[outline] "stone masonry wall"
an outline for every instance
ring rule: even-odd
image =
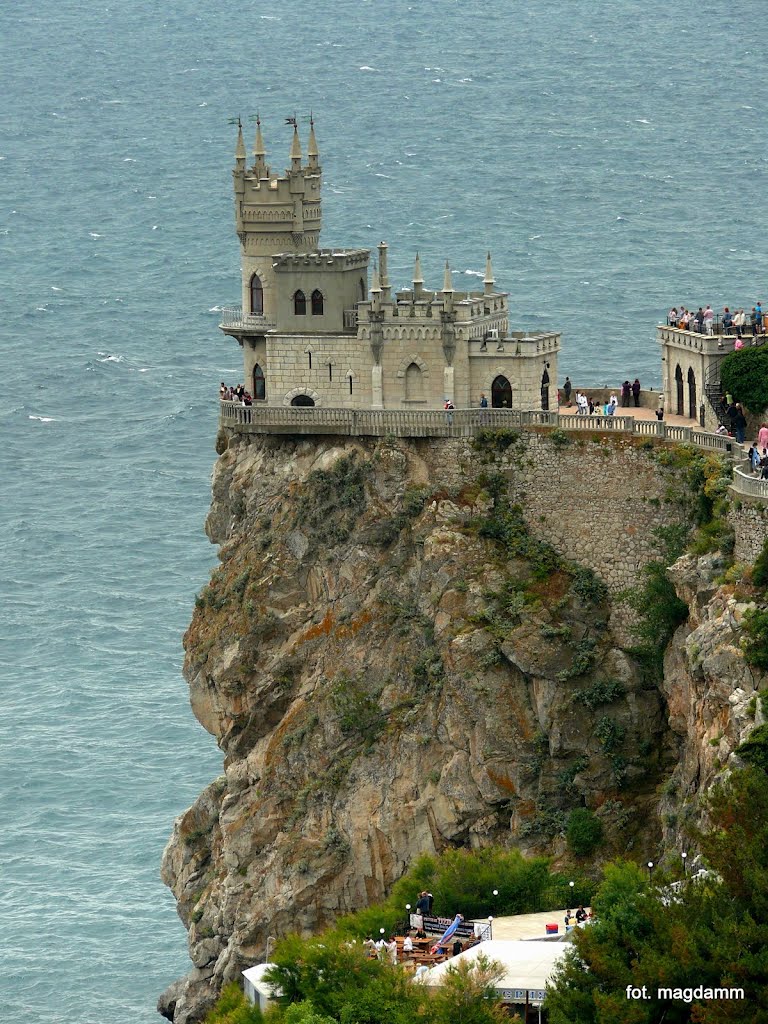
[[[761,502],[740,499],[730,505],[729,520],[735,531],[735,542],[734,555],[737,562],[753,563],[757,557],[768,534],[768,508]]]
[[[536,537],[549,543],[561,554],[582,564],[599,574],[614,595],[637,582],[637,573],[646,563],[661,557],[657,530],[683,523],[685,513],[675,494],[675,472],[658,465],[642,447],[626,437],[595,435],[595,439],[571,439],[561,446],[552,440],[552,432],[528,432],[497,463],[510,479],[510,498],[521,505],[529,528]],[[457,489],[486,470],[470,443],[463,439],[428,439],[410,441],[429,467],[429,479]]]

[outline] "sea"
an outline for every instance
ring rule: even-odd
[[[184,930],[159,876],[160,858],[175,819],[222,769],[222,753],[189,711],[181,638],[216,556],[203,532],[214,453],[218,383],[240,380],[240,351],[217,327],[220,308],[240,301],[231,172],[239,116],[249,148],[258,111],[272,168],[287,167],[294,115],[305,143],[312,111],[324,170],[324,246],[371,246],[388,241],[392,284],[407,285],[418,250],[428,286],[439,285],[448,259],[456,287],[479,288],[490,249],[498,287],[510,292],[512,328],[562,330],[561,382],[613,385],[638,375],[644,387],[658,387],[661,369],[653,329],[671,305],[751,306],[767,298],[765,200],[768,182],[764,3],[757,0],[482,0],[359,0],[256,2],[252,0],[9,0],[0,7],[0,726],[0,1024],[152,1024],[160,990],[189,969]]]

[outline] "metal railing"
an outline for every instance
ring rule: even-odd
[[[236,307],[225,307],[221,309],[219,325],[222,329],[232,329],[264,331],[274,328],[275,324],[262,314],[245,313],[241,306]]]
[[[672,324],[668,315],[665,320],[666,326],[707,336],[717,336],[734,337],[740,336],[765,340],[765,331],[766,313],[764,312],[761,327],[751,321],[751,310],[746,316],[746,323],[738,329],[731,321],[728,325],[724,324],[722,314],[718,314],[713,317],[711,330],[707,330],[707,321],[703,322],[700,327],[698,322],[694,320],[692,316],[687,326],[683,327],[678,323]]]

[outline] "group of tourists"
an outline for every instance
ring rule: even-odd
[[[768,425],[763,421],[759,429],[757,438],[748,450],[748,457],[751,474],[759,474],[760,479],[768,480]]]
[[[227,401],[242,405],[249,406],[253,405],[253,399],[250,393],[247,391],[242,383],[234,387],[228,387],[224,382],[220,382],[220,401]]]
[[[729,306],[725,306],[720,317],[720,323],[723,335],[735,335],[738,341],[749,331],[753,337],[764,334],[767,329],[761,304],[759,300],[748,315],[743,308],[731,310]],[[683,305],[670,308],[667,319],[669,326],[708,335],[715,333],[715,314],[709,303],[706,308],[700,307],[693,313]]]
[[[602,402],[579,391],[574,391],[570,377],[566,377],[561,393],[558,393],[558,403],[570,408],[575,403],[578,415],[592,415],[613,416],[620,402],[615,393],[611,393],[606,401]],[[624,381],[621,388],[621,406],[625,408],[630,406],[634,400],[634,407],[639,407],[640,403],[641,385],[639,379],[635,378],[634,382]]]

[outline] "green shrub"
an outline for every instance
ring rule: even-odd
[[[591,811],[585,808],[577,808],[570,813],[566,831],[566,838],[570,849],[576,856],[583,857],[592,853],[601,843],[603,839],[603,828],[602,824]]]
[[[721,384],[724,391],[730,393],[751,412],[756,415],[761,415],[768,406],[768,350],[764,347],[747,348],[731,353],[724,358],[720,365]]]
[[[735,752],[750,764],[768,773],[768,725],[763,725],[754,730],[747,739]]]
[[[622,683],[616,680],[598,680],[588,687],[575,691],[573,695],[574,700],[593,710],[599,705],[611,703],[624,695],[625,689]]]
[[[218,1000],[205,1018],[204,1024],[261,1024],[263,1017],[258,1007],[251,1005],[236,982],[232,982],[224,987]]]
[[[569,445],[574,442],[570,435],[560,428],[555,428],[549,433],[548,437],[551,443],[557,447],[561,448]]]
[[[754,585],[763,588],[768,587],[768,537],[763,543],[761,550],[754,564],[752,571],[752,581]]]
[[[627,602],[639,614],[639,619],[633,630],[638,642],[631,650],[641,663],[649,677],[655,682],[660,680],[663,674],[663,659],[665,649],[675,631],[687,619],[688,607],[678,596],[662,562],[651,562],[642,569],[640,586],[625,595]]]
[[[745,661],[750,665],[763,670],[768,670],[768,607],[749,609],[744,615],[742,645]]]

